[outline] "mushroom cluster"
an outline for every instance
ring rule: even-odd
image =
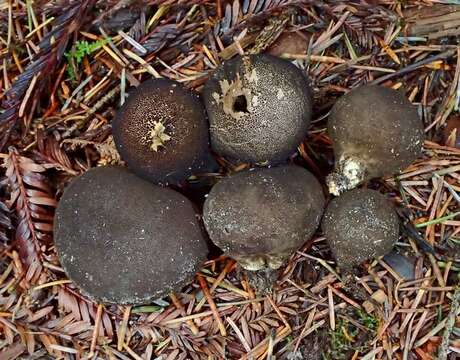
[[[305,140],[312,115],[312,101],[308,78],[301,69],[278,57],[263,54],[239,56],[221,65],[204,85],[203,98],[176,81],[165,79],[149,79],[132,92],[113,120],[113,134],[116,146],[127,167],[116,166],[92,168],[77,178],[65,189],[55,215],[55,247],[63,268],[71,280],[90,298],[108,303],[142,304],[181,290],[194,275],[208,255],[207,236],[227,255],[236,259],[245,277],[262,280],[253,283],[259,292],[269,289],[279,269],[294,252],[313,236],[320,224],[326,205],[322,184],[305,168],[289,163],[300,143]],[[389,252],[398,237],[398,217],[390,202],[375,190],[353,188],[370,179],[396,173],[420,156],[423,137],[422,124],[409,102],[396,91],[382,87],[363,86],[342,97],[331,111],[328,128],[337,161],[334,172],[326,180],[330,193],[340,196],[331,201],[322,220],[322,228],[339,265],[345,269]],[[230,160],[247,162],[252,168],[225,176],[214,185],[204,201],[202,223],[193,202],[179,192],[189,177],[207,171],[215,153]]]
[[[374,257],[382,256],[391,251],[399,236],[399,220],[393,205],[382,195],[375,190],[365,189],[354,189],[360,184],[373,178],[396,174],[411,164],[421,155],[424,136],[423,125],[415,109],[400,91],[380,86],[365,85],[351,91],[336,102],[331,111],[328,121],[328,131],[333,143],[333,147],[336,160],[333,173],[328,176],[326,180],[330,193],[339,197],[331,201],[326,210],[322,223],[322,229],[339,265],[344,268],[350,268]]]

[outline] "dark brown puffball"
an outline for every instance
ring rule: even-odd
[[[129,93],[129,97],[125,103],[118,111],[112,124],[115,143],[122,158],[135,173],[154,182],[167,183],[176,182],[184,180],[194,173],[205,169],[209,156],[209,142],[208,125],[204,107],[198,95],[177,82],[169,79],[152,79],[145,82]]]
[[[321,186],[314,176],[305,169],[298,166],[290,165],[280,167],[255,169],[238,173],[223,179],[214,186],[204,204],[203,218],[207,230],[212,241],[223,250],[226,254],[235,258],[244,269],[255,271],[267,268],[278,269],[289,256],[313,235],[319,224],[324,207],[324,198]]]
[[[306,136],[311,117],[311,108],[312,104],[308,79],[301,70],[288,61],[268,54],[239,56],[222,64],[206,83],[203,92],[203,96],[210,123],[211,146],[216,153],[229,158],[254,163],[278,163],[284,161],[295,152],[298,145]]]
[[[419,117],[415,108],[405,97],[401,92],[381,86],[367,85],[356,88],[340,98],[333,107],[328,120],[328,132],[332,140],[336,159],[334,173],[329,176],[327,180],[330,192],[336,195],[353,188],[362,182],[373,178],[396,174],[404,169],[421,156],[424,139],[423,123]]]
[[[389,253],[399,237],[399,218],[393,206],[384,196],[375,190],[365,189],[356,189],[347,192],[332,200],[326,209],[322,222],[322,228],[328,242],[339,266],[348,269],[365,261]]]
[[[73,180],[66,189],[60,201],[55,215],[54,230],[54,242],[61,263],[68,276],[87,296],[98,301],[122,304],[141,304],[167,295],[171,292],[180,290],[192,278],[207,255],[207,246],[191,202],[178,192],[152,184],[138,177],[123,167],[97,167],[90,170]]]

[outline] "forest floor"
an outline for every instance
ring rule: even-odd
[[[343,1],[235,0],[149,1],[147,7],[140,1],[39,1],[8,0],[0,3],[0,156],[3,166],[0,171],[0,359],[92,358],[115,359],[450,359],[460,358],[460,133],[459,101],[460,97],[460,49],[458,45],[460,8],[454,1],[410,1],[370,0]],[[210,258],[200,272],[201,276],[179,293],[145,306],[119,306],[94,303],[78,292],[61,268],[52,243],[53,213],[65,186],[76,176],[95,166],[121,163],[111,135],[111,120],[130,87],[152,77],[168,77],[200,91],[209,74],[223,61],[243,52],[268,52],[294,61],[309,74],[314,95],[314,118],[310,132],[293,161],[311,170],[322,182],[333,166],[332,144],[326,132],[326,117],[336,99],[351,89],[369,82],[403,90],[424,120],[426,139],[423,156],[399,176],[371,181],[367,184],[404,208],[403,230],[394,252],[384,258],[365,263],[356,270],[354,291],[344,284],[323,236],[319,232],[291,257],[282,270],[271,295],[257,296],[244,278],[238,278],[234,260],[218,255]],[[201,204],[208,186],[217,176],[248,167],[219,159],[220,173],[202,175],[181,189]]]

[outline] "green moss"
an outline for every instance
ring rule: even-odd
[[[367,328],[371,331],[374,332],[377,330],[379,323],[378,319],[374,316],[365,312],[366,311],[364,311],[360,309],[356,311],[358,315],[361,323]]]
[[[362,326],[357,326],[353,323],[342,317],[339,317],[334,331],[329,331],[330,342],[328,351],[323,354],[324,359],[335,359],[333,360],[349,359],[353,354],[356,351],[363,353],[369,350],[370,342],[374,337],[379,324],[378,318],[361,310],[356,310],[351,314],[354,321]],[[367,329],[364,331],[363,327]]]
[[[72,47],[71,51],[64,54],[66,58],[68,64],[67,69],[67,73],[70,79],[73,81],[76,79],[76,72],[78,65],[82,62],[84,57],[98,50],[104,45],[112,39],[106,38],[91,42],[85,40],[81,41],[77,41]]]

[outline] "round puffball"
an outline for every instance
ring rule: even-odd
[[[415,108],[405,97],[401,92],[381,86],[367,85],[356,88],[340,98],[332,108],[328,122],[328,132],[333,142],[334,153],[336,158],[334,173],[329,176],[327,180],[331,192],[336,195],[353,188],[362,182],[373,178],[396,174],[404,169],[421,156],[424,139],[423,123],[419,117]]]
[[[121,304],[141,304],[167,295],[173,291],[178,291],[192,278],[208,254],[207,245],[191,202],[178,192],[152,184],[138,177],[123,167],[99,167],[91,169],[71,182],[61,198],[55,215],[54,230],[54,243],[62,266],[70,279],[89,297],[98,301]]]
[[[389,253],[399,237],[399,218],[393,206],[384,196],[375,190],[365,189],[356,189],[347,192],[332,200],[326,209],[322,222],[322,229],[339,266],[348,269],[365,261]]]
[[[158,183],[176,183],[184,180],[193,174],[205,170],[210,157],[209,152],[209,137],[208,124],[204,107],[198,95],[177,82],[169,79],[152,79],[145,82],[129,93],[128,99],[118,111],[112,123],[114,140],[122,159],[126,161],[131,170],[137,174],[151,181]]]
[[[312,103],[308,79],[302,71],[290,62],[269,54],[239,56],[224,63],[205,84],[203,96],[210,123],[211,146],[216,153],[229,158],[252,163],[281,163],[288,159],[306,136],[312,113]]]
[[[203,218],[211,240],[228,255],[234,257],[242,267],[248,270],[256,271],[265,268],[278,269],[288,257],[313,235],[319,224],[325,202],[321,186],[314,176],[305,169],[298,166],[290,165],[272,168],[260,168],[235,174],[223,179],[214,186],[205,202]]]

